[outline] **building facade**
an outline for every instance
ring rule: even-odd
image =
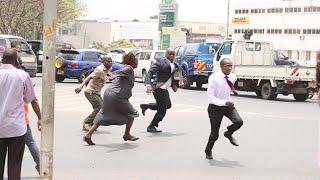
[[[272,0],[256,3],[256,1],[247,1],[249,2],[234,3],[231,17],[232,31],[232,38],[242,38],[244,31],[248,29],[253,30],[253,36],[250,38],[254,40],[271,41],[273,44],[273,48],[280,50],[290,58],[302,61],[309,64],[314,64],[316,57],[316,53],[320,48],[319,42],[320,40],[320,23],[318,23],[320,16],[320,1],[304,0]]]

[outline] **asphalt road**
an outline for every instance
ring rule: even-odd
[[[240,92],[239,96],[232,97],[238,110],[244,121],[244,126],[234,135],[240,145],[239,147],[232,146],[222,134],[230,123],[229,119],[224,119],[220,129],[220,136],[213,150],[214,160],[205,159],[204,149],[209,135],[209,120],[206,109],[207,105],[206,88],[189,90],[179,89],[177,93],[170,92],[173,106],[168,112],[160,127],[164,133],[152,134],[146,132],[146,128],[155,113],[147,109],[146,116],[141,116],[135,120],[132,130],[132,134],[141,138],[136,142],[124,142],[122,138],[124,126],[100,127],[93,137],[96,146],[88,146],[81,140],[84,134],[81,130],[82,121],[91,111],[91,106],[82,93],[76,95],[73,90],[80,84],[73,80],[69,80],[63,83],[56,83],[55,108],[55,134],[54,157],[54,179],[61,180],[103,179],[126,180],[165,180],[169,179],[234,180],[320,180],[320,172],[317,166],[317,157],[319,137],[318,126],[319,108],[314,98],[305,102],[296,102],[292,96],[280,96],[276,101],[269,101],[258,98],[252,93]],[[153,97],[146,95],[144,86],[140,83],[136,83],[133,92],[133,96],[130,100],[137,109],[140,103],[153,102]],[[26,149],[22,173],[23,179],[37,179],[37,174],[29,151]],[[33,78],[38,98],[41,100],[41,77]],[[39,143],[40,133],[36,131],[36,124],[31,122],[34,135]],[[35,119],[35,115],[31,112],[31,119]]]

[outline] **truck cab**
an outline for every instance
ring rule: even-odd
[[[219,47],[220,47],[221,43],[194,43],[192,44],[187,44],[180,46],[175,49],[175,60],[183,69],[183,76],[184,80],[185,88],[189,88],[196,81],[196,87],[201,88],[203,84],[207,84],[208,78],[212,71],[212,61],[215,54]]]

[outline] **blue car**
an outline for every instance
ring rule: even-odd
[[[56,74],[55,78],[57,82],[63,82],[65,78],[69,78],[76,79],[81,83],[85,79],[87,74],[88,74],[88,71],[93,69],[102,64],[102,58],[107,54],[104,52],[99,50],[93,49],[80,49],[78,50],[61,50],[61,52],[56,59],[55,64],[56,70]],[[122,65],[114,62],[113,67],[114,70],[119,69],[123,66]]]

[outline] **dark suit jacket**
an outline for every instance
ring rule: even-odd
[[[146,76],[145,80],[145,84],[148,85],[152,85],[153,89],[159,88],[160,87],[170,78],[172,78],[172,85],[174,81],[174,76],[175,72],[180,71],[182,71],[182,69],[175,61],[174,64],[174,70],[171,74],[171,68],[169,60],[168,60],[165,58],[160,58],[162,59],[157,59],[156,63],[152,64]],[[152,79],[154,80],[152,83]]]

